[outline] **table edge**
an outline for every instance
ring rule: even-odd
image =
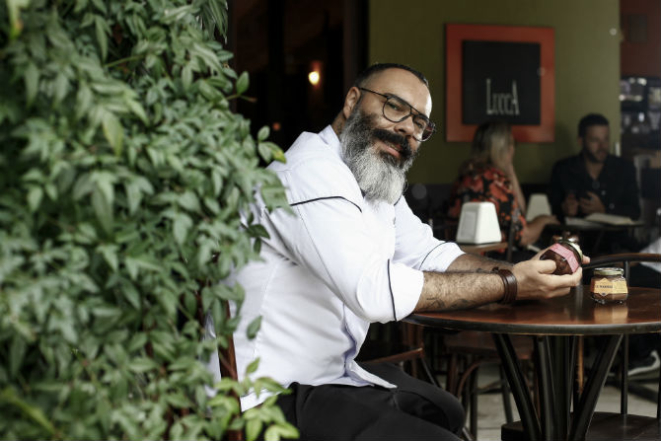
[[[453,330],[470,330],[487,332],[499,334],[544,335],[606,335],[629,334],[640,334],[661,332],[661,322],[626,323],[601,325],[589,324],[573,324],[566,326],[555,324],[551,325],[539,324],[502,323],[484,322],[467,322],[459,320],[432,318],[422,313],[418,314],[414,313],[403,320],[407,322],[419,325],[438,328],[445,328]]]

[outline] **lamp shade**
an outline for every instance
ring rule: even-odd
[[[502,237],[496,212],[495,205],[491,202],[465,202],[462,207],[459,219],[458,230],[456,239],[458,243],[473,244],[483,244],[487,243],[500,242]]]

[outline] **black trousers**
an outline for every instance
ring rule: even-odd
[[[354,440],[358,441],[399,440],[405,441],[424,440],[460,440],[457,436],[464,424],[464,411],[459,401],[451,394],[426,382],[411,377],[393,364],[364,364],[363,368],[397,386],[394,390],[373,386],[359,387],[336,385],[311,386],[295,383],[290,386],[293,394],[280,396],[277,403],[284,413],[288,421],[299,429],[301,441],[343,441]]]

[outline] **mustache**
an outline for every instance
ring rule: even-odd
[[[403,162],[409,159],[413,156],[413,152],[407,139],[403,136],[389,131],[384,129],[377,128],[373,129],[372,136],[377,139],[389,143],[399,145],[400,149],[400,153],[402,162]]]

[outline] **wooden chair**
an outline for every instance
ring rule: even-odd
[[[628,414],[628,394],[630,387],[628,373],[629,337],[625,335],[621,348],[620,379],[621,397],[619,414],[596,413],[590,428],[589,437],[596,439],[606,439],[615,432],[620,433],[623,426],[632,427],[630,435],[637,440],[661,440],[661,369],[659,377],[659,389],[657,395],[657,405],[656,418],[651,418]],[[609,266],[622,266],[628,284],[630,277],[630,269],[632,265],[641,262],[661,262],[661,254],[645,253],[621,253],[596,257],[588,264],[583,266],[584,276],[588,281],[592,269]],[[579,367],[582,371],[582,352],[579,352]]]
[[[218,354],[221,376],[223,378],[229,378],[233,380],[238,380],[238,374],[234,343],[232,333],[226,336],[228,343],[226,349],[219,345],[218,350]],[[233,430],[231,429],[226,431],[221,441],[243,441],[245,437],[243,430]],[[230,316],[229,302],[224,302],[224,310],[227,317]],[[240,397],[234,395],[239,403],[239,407],[241,407]],[[201,299],[200,297],[199,307],[201,308]],[[204,324],[203,318],[201,318],[201,323]]]
[[[462,331],[455,334],[448,334],[443,337],[444,350],[447,354],[447,378],[446,389],[462,400],[462,404],[468,411],[468,417],[467,426],[472,440],[476,437],[478,429],[478,397],[480,393],[490,391],[498,388],[501,392],[506,423],[511,423],[513,419],[509,386],[500,367],[500,358],[490,333],[474,331]],[[531,361],[533,356],[533,345],[529,337],[523,336],[515,336],[512,341],[519,359],[525,362]],[[489,364],[499,365],[500,380],[495,383],[483,388],[478,387],[479,369]]]
[[[358,356],[357,361],[370,364],[383,363],[396,363],[414,377],[426,380],[438,388],[439,384],[428,363],[424,345],[423,328],[419,326],[403,322],[394,322],[392,323],[371,325],[370,336],[364,343]]]

